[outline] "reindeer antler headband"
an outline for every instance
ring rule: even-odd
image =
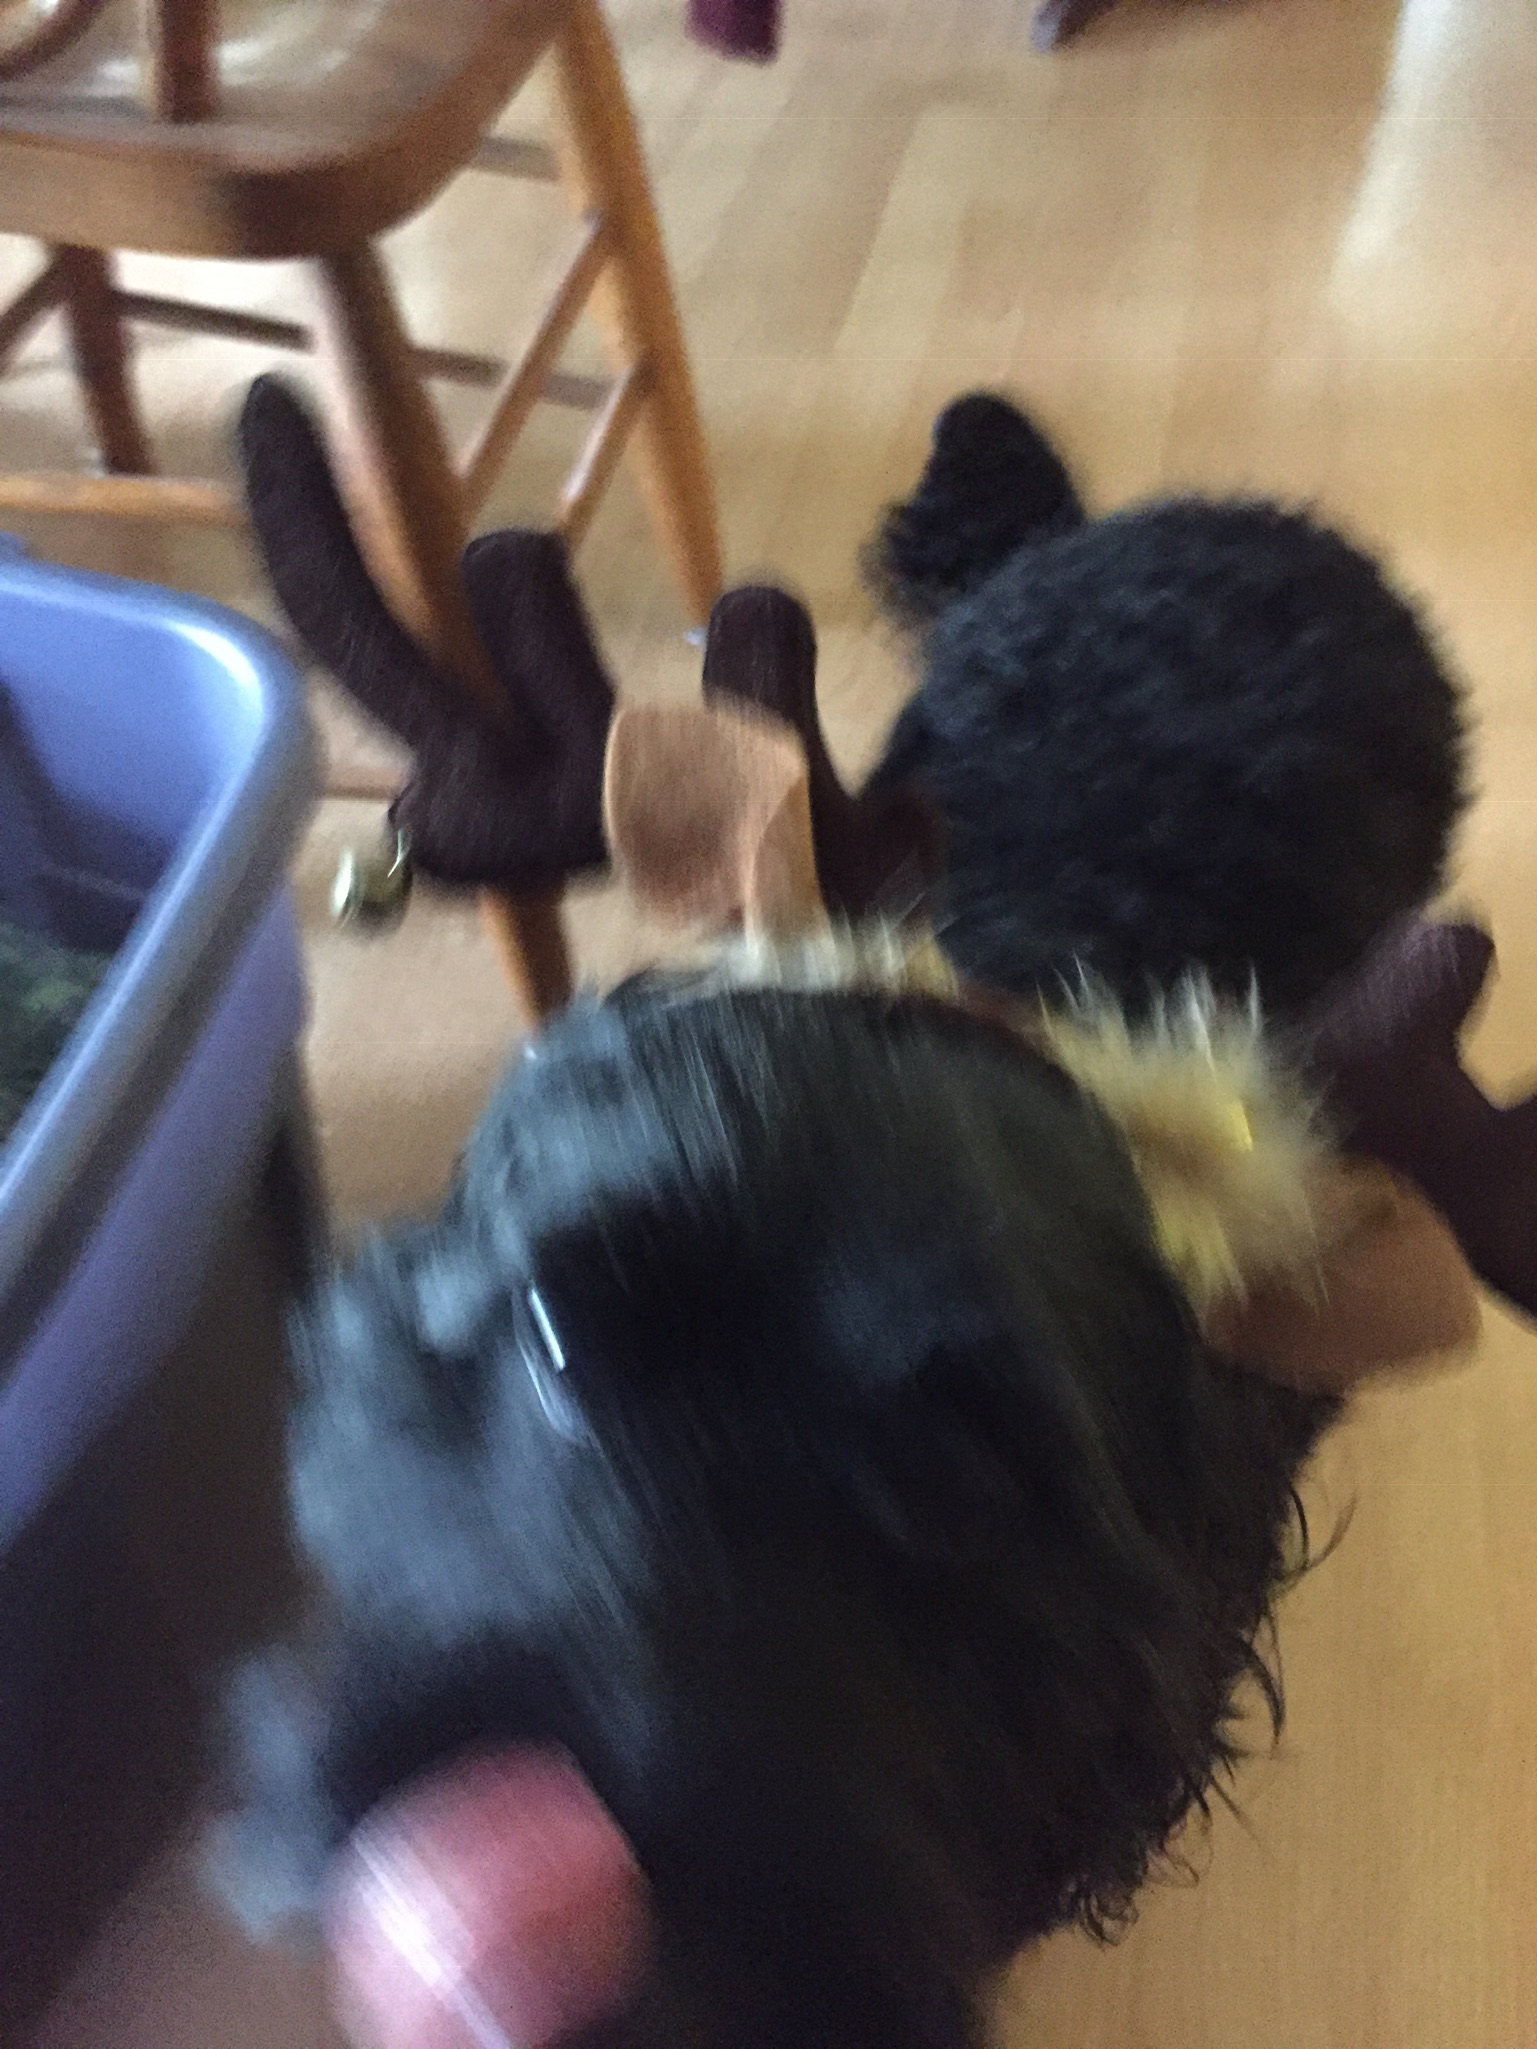
[[[705,653],[702,703],[620,710],[556,538],[514,531],[482,537],[465,554],[466,590],[509,711],[506,729],[441,673],[394,621],[364,569],[317,437],[302,407],[284,386],[265,378],[252,389],[241,427],[253,521],[274,583],[297,631],[361,705],[413,749],[415,770],[392,811],[422,872],[445,883],[539,889],[611,861],[654,912],[718,932],[742,925],[774,972],[940,997],[998,1018],[1000,1001],[960,989],[935,949],[883,929],[857,940],[858,920],[915,902],[938,863],[939,825],[917,794],[851,797],[834,772],[816,716],[814,628],[801,605],[777,589],[734,590],[716,606]],[[1372,1368],[1441,1349],[1472,1334],[1472,1300],[1459,1240],[1487,1281],[1537,1314],[1537,1108],[1495,1109],[1460,1068],[1456,1035],[1486,973],[1492,949],[1468,928],[1414,925],[1388,936],[1379,955],[1314,1023],[1298,1053],[1312,1087],[1366,1162],[1329,1154],[1255,1027],[1193,999],[1135,1034],[1111,1011],[1007,1012],[1008,1024],[1048,1050],[1118,1122],[1141,1172],[1166,1250],[1212,1340],[1288,1377],[1342,1386]]]

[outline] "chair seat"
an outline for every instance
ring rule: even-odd
[[[568,0],[222,0],[218,51],[219,105],[210,120],[175,125],[155,120],[140,106],[133,0],[113,0],[85,34],[43,66],[0,87],[0,230],[88,247],[227,258],[296,258],[329,255],[375,237],[419,209],[470,158],[484,129],[527,75],[569,12]]]

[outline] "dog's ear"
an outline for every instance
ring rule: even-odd
[[[1005,398],[975,392],[953,401],[936,420],[928,462],[912,497],[890,509],[864,556],[866,578],[880,601],[893,613],[911,622],[928,621],[981,582],[1022,546],[1083,525],[1085,511],[1064,462],[1043,432]]]
[[[1467,1349],[1478,1337],[1480,1318],[1473,1277],[1453,1233],[1419,1193],[1373,1162],[1336,1161],[1314,1178],[1314,1202],[1323,1249],[1317,1277],[1259,1284],[1243,1301],[1220,1304],[1207,1319],[1205,1335],[1216,1350],[1249,1368],[1307,1392],[1344,1395],[1369,1378],[1420,1368]]]
[[[742,709],[697,705],[626,707],[613,720],[605,768],[604,815],[611,860],[645,907],[669,923],[700,925],[720,932],[741,924],[748,932],[783,938],[812,929],[826,918],[816,875],[808,769],[800,741],[782,722]]]

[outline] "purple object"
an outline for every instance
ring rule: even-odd
[[[690,33],[698,40],[730,56],[768,62],[778,54],[780,30],[780,0],[689,0],[688,24]]]
[[[730,56],[768,62],[778,54],[781,25],[781,0],[689,0],[688,15],[689,32],[698,40]],[[1050,52],[1078,34],[1113,4],[1115,0],[1042,0],[1032,24],[1032,41],[1037,49]]]
[[[49,793],[30,808],[26,869],[0,867],[0,912],[46,923],[64,943],[116,947],[108,975],[0,1155],[0,1551],[15,1536],[103,1423],[175,1342],[195,1306],[218,1233],[272,1138],[272,1122],[302,1022],[304,995],[297,936],[285,885],[286,863],[314,796],[314,751],[300,684],[287,656],[260,629],[220,608],[159,590],[34,564],[0,538],[0,684],[9,759],[25,762],[23,789]]]
[[[1075,36],[1114,4],[1114,0],[1043,0],[1036,13],[1032,27],[1032,41],[1035,47],[1044,52],[1052,51]]]

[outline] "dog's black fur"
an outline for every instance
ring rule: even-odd
[[[1296,1556],[1295,1478],[1335,1406],[1232,1371],[1205,1353],[1155,1243],[1130,1159],[1094,1107],[1020,1044],[957,1010],[898,996],[714,989],[651,979],[567,1014],[522,1060],[483,1123],[440,1221],[376,1245],[320,1298],[302,1331],[294,1467],[298,1527],[324,1597],[309,1666],[275,1658],[237,1689],[244,1778],[233,1831],[251,1912],[312,1909],[328,1855],[376,1801],[467,1746],[527,1738],[567,1745],[632,1839],[655,1890],[664,1943],[652,1987],[603,2041],[700,2049],[970,2049],[988,1974],[1022,1944],[1069,1920],[1111,1930],[1190,1809],[1202,1807],[1234,1755],[1233,1697],[1247,1673],[1279,1718],[1279,1696],[1254,1645]],[[979,399],[948,415],[924,489],[887,523],[880,572],[907,612],[929,619],[928,682],[899,725],[881,777],[916,776],[942,803],[951,831],[947,940],[957,960],[1003,987],[1029,988],[1086,960],[1133,999],[1196,961],[1289,1005],[1310,996],[1439,876],[1461,788],[1456,700],[1410,614],[1363,559],[1317,527],[1262,507],[1183,504],[1086,526],[1066,470],[1025,421]]]
[[[926,679],[897,724],[871,788],[916,784],[939,805],[950,841],[938,916],[942,941],[960,969],[991,986],[1048,994],[1087,967],[1135,1007],[1194,967],[1234,995],[1254,981],[1272,1014],[1300,1010],[1357,961],[1391,919],[1424,905],[1442,883],[1452,829],[1464,802],[1460,701],[1423,625],[1371,560],[1324,526],[1268,503],[1175,500],[1088,522],[1060,457],[1007,401],[976,393],[946,409],[919,492],[891,514],[871,556],[876,585],[902,615],[924,621]]]
[[[694,996],[659,982],[569,1014],[516,1070],[478,1132],[443,1218],[369,1252],[309,1319],[294,1460],[298,1525],[329,1602],[324,1675],[305,1711],[277,1668],[249,1681],[244,1861],[270,1906],[308,1904],[328,1851],[377,1799],[465,1745],[525,1737],[565,1743],[632,1838],[656,1890],[667,1948],[650,2007],[613,2038],[751,2049],[955,2049],[976,2040],[979,1988],[1019,1944],[1076,1916],[1099,1929],[1122,1918],[1149,1864],[1230,1756],[1229,1705],[1286,1564],[1295,1471],[1333,1409],[1221,1367],[1203,1353],[1154,1243],[1130,1161],[1101,1118],[1054,1069],[964,1016],[893,998],[761,991]],[[529,1292],[536,1289],[565,1357],[557,1373]]]

